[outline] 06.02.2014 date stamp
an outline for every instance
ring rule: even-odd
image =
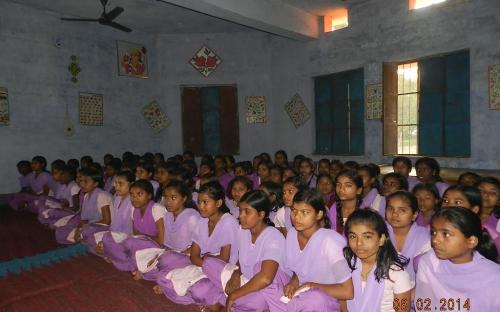
[[[415,303],[415,307],[416,311],[470,311],[471,303],[469,298],[440,298],[439,302],[432,302],[432,298],[416,298]]]

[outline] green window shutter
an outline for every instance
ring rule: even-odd
[[[363,69],[358,69],[349,72],[350,100],[350,132],[351,130],[350,139],[350,148],[349,155],[364,155],[364,114],[364,74]]]
[[[332,118],[333,114],[332,95],[332,85],[331,76],[324,76],[315,78],[315,109],[316,141],[316,154],[332,154],[332,131],[333,122]]]

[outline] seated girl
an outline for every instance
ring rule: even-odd
[[[415,222],[418,211],[418,205],[416,197],[412,193],[405,191],[397,191],[387,197],[386,216],[390,241],[397,252],[409,260],[407,268],[410,277],[414,282],[415,274],[413,264],[414,258],[426,252],[431,249],[430,242],[430,237],[428,228],[419,226]]]
[[[486,177],[482,178],[478,185],[479,190],[482,198],[482,209],[480,217],[484,228],[488,231],[491,237],[494,241],[498,251],[500,248],[500,182],[497,178],[491,177]]]
[[[165,209],[162,205],[158,204],[153,201],[153,188],[150,182],[144,179],[133,182],[130,188],[130,200],[134,208],[132,217],[133,223],[133,235],[130,236],[125,233],[110,232],[105,234],[102,239],[104,249],[115,267],[119,270],[132,272],[134,279],[140,279],[135,260],[135,255],[137,251],[147,248],[158,248],[163,243],[164,235],[164,225],[163,218],[165,213]]]
[[[289,281],[289,275],[284,272],[284,254],[285,240],[282,234],[270,224],[268,217],[270,203],[266,195],[260,191],[250,191],[243,196],[240,205],[240,218],[241,228],[238,232],[237,236],[239,252],[238,262],[236,266],[215,258],[208,258],[203,265],[204,272],[221,293],[225,293],[213,310],[221,309],[224,305],[226,311],[260,311],[271,310],[275,307],[281,305],[278,295],[282,294],[284,285]]]
[[[151,162],[142,161],[137,164],[135,172],[137,181],[142,179],[146,180],[150,182],[153,188],[154,193],[156,193],[157,189],[159,188],[159,184],[157,181],[153,180],[155,171],[154,164]]]
[[[351,299],[353,295],[353,287],[351,277],[351,271],[343,255],[343,249],[346,243],[344,237],[334,231],[330,230],[330,225],[322,195],[314,189],[302,189],[294,197],[291,218],[294,227],[287,233],[285,251],[285,269],[294,273],[284,288],[284,296],[279,300],[287,311],[308,311],[325,312],[340,311],[339,300]]]
[[[236,264],[237,260],[237,249],[236,234],[238,230],[238,223],[224,203],[225,193],[221,185],[217,182],[208,182],[200,187],[198,199],[198,205],[201,217],[194,231],[193,240],[190,251],[190,263],[182,267],[167,272],[163,271],[158,274],[157,282],[159,287],[154,288],[156,292],[162,292],[170,300],[179,304],[196,304],[200,306],[211,306],[218,303],[223,294],[206,276],[210,268],[202,269],[207,259],[216,258],[226,263]]]
[[[263,183],[259,186],[259,190],[263,192],[267,195],[269,200],[271,204],[271,210],[270,208],[269,218],[275,227],[276,215],[277,217],[277,212],[283,205],[283,196],[282,189],[281,185],[273,182],[268,181]]]
[[[403,176],[398,173],[393,172],[386,174],[382,179],[382,186],[381,195],[386,196],[388,196],[393,193],[400,190],[408,191],[408,180]]]
[[[318,175],[316,188],[319,192],[323,194],[324,201],[327,208],[329,208],[334,204],[336,199],[335,194],[335,188],[333,179],[332,179],[328,173],[327,174],[323,173],[321,173]]]
[[[415,222],[420,226],[430,227],[430,221],[434,213],[439,209],[440,205],[440,199],[439,192],[435,185],[431,183],[418,183],[413,189],[413,193],[416,197],[418,201],[419,208],[419,212],[417,218]]]
[[[448,187],[448,184],[444,183],[440,175],[440,166],[438,162],[434,158],[426,157],[422,157],[417,160],[415,164],[415,168],[417,175],[417,177],[420,183],[431,183],[435,184],[438,190],[441,197],[442,197],[445,191]]]
[[[299,161],[299,171],[302,181],[307,187],[312,188],[316,188],[317,178],[318,177],[314,174],[315,168],[314,161],[309,158],[305,158]]]
[[[241,198],[245,193],[251,190],[253,186],[251,181],[245,177],[236,177],[228,184],[227,190],[228,196],[226,196],[225,201],[226,206],[229,208],[231,214],[237,219],[239,215],[239,209],[238,205]]]
[[[379,194],[379,183],[377,179],[377,172],[373,166],[367,165],[362,165],[358,170],[358,174],[362,177],[363,181],[363,203],[364,207],[368,207],[378,212],[381,216],[385,216],[385,197]]]
[[[409,275],[404,269],[408,262],[406,258],[398,254],[390,240],[388,229],[382,217],[370,208],[356,211],[348,218],[345,228],[345,234],[348,238],[348,246],[344,248],[344,254],[352,271],[352,280],[354,288],[354,298],[347,300],[347,307],[349,312],[379,311],[384,312],[410,312],[411,289],[415,286]]]
[[[105,164],[105,174],[104,187],[103,189],[109,193],[114,195],[115,192],[114,187],[114,183],[116,174],[121,171],[122,161],[118,158],[112,158],[109,162]]]
[[[441,309],[463,311],[479,312],[488,311],[500,311],[500,297],[498,293],[498,282],[500,278],[500,266],[495,262],[497,255],[489,236],[485,236],[478,215],[467,209],[457,207],[453,209],[441,209],[432,217],[431,226],[431,243],[433,249],[421,257],[418,266],[416,277],[415,306],[417,311],[421,311],[430,306],[434,306]]]
[[[57,221],[56,236],[56,240],[61,244],[70,244],[78,242],[82,239],[82,228],[88,224],[98,223],[107,226],[111,223],[111,214],[112,196],[100,188],[102,184],[102,173],[92,168],[85,168],[80,171],[80,176],[79,185],[84,195],[80,211],[74,215],[67,216]]]
[[[284,181],[282,189],[283,189],[283,200],[284,206],[277,210],[275,219],[273,222],[275,223],[275,227],[279,230],[286,236],[288,230],[292,229],[293,227],[290,216],[294,196],[301,190],[307,188],[307,187],[299,176],[294,176]]]

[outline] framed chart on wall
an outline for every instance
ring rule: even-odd
[[[148,62],[147,49],[143,46],[139,44],[132,43],[124,41],[117,41],[118,70],[119,75],[132,77],[143,78],[148,78],[149,73],[148,68]]]
[[[0,125],[9,125],[10,118],[9,111],[8,95],[8,91],[5,87],[0,87]]]
[[[500,64],[495,64],[497,65],[493,65],[489,66],[489,106],[491,110],[500,110]]]
[[[103,96],[98,94],[86,93],[79,93],[79,116],[80,124],[88,126],[103,126]]]

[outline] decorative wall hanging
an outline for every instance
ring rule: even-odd
[[[366,119],[382,119],[383,103],[383,90],[381,82],[376,84],[368,84],[365,90],[366,112]]]
[[[127,42],[123,41],[117,41],[118,69],[119,75],[142,78],[147,78],[149,73],[148,71],[147,54],[147,50],[144,46],[137,44]]]
[[[166,115],[163,112],[158,104],[154,100],[147,105],[143,109],[143,114],[150,127],[156,132],[159,132],[170,125],[170,121]]]
[[[93,126],[103,126],[103,96],[98,94],[84,93],[79,93],[79,114],[80,124],[84,125]]]
[[[79,66],[77,62],[77,58],[75,55],[71,55],[70,59],[71,61],[68,67],[68,71],[70,72],[72,76],[71,80],[73,83],[77,83],[78,81],[77,75],[81,72],[81,68]]]
[[[495,64],[497,65],[493,65],[489,66],[489,99],[490,109],[495,110],[500,110],[500,64]]]
[[[299,94],[295,94],[290,101],[285,104],[285,109],[287,112],[295,127],[297,128],[304,124],[308,120],[310,119],[310,114],[302,99]]]
[[[8,91],[6,88],[0,87],[0,125],[9,125],[10,118],[9,113],[8,95]]]
[[[208,77],[218,66],[222,61],[211,49],[204,45],[200,49],[190,60],[189,63],[205,77]]]
[[[266,111],[265,96],[248,96],[245,98],[246,108],[246,119],[247,123],[251,124],[256,123],[266,123]]]
[[[74,128],[69,117],[68,110],[68,105],[66,102],[65,112],[64,127],[64,131],[65,135],[69,137],[73,135],[74,133]]]

